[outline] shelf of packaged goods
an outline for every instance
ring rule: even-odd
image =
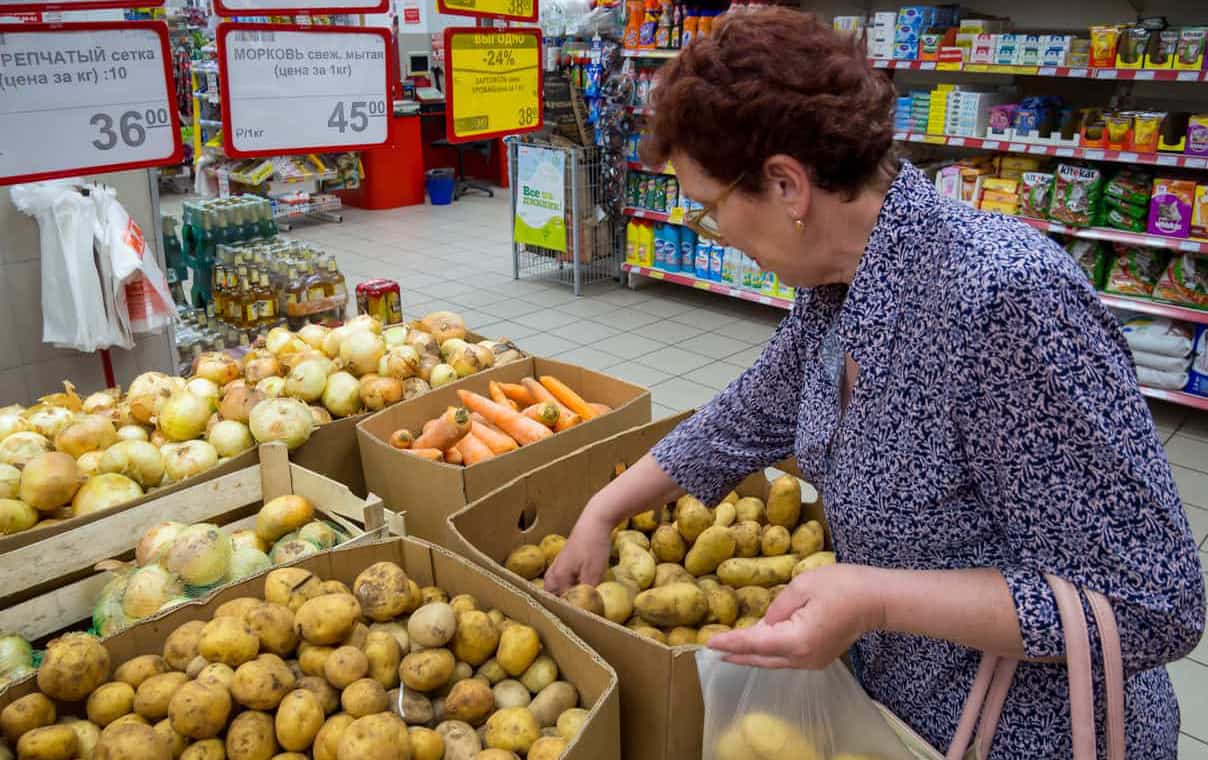
[[[627,263],[622,263],[622,270],[642,276],[740,299],[788,310],[792,308],[792,300],[767,295],[746,289],[731,287],[722,283],[701,279],[689,274],[666,271]]]
[[[961,137],[910,132],[895,132],[894,139],[901,142],[921,143],[975,149],[1054,157],[1196,169],[1208,169],[1208,158],[1179,154],[1135,152],[1049,145],[1009,139]]]
[[[683,225],[684,209],[678,208],[669,214],[651,211],[644,209],[632,207],[626,207],[623,211],[623,215],[647,220],[678,225]]]
[[[1042,231],[1083,239],[1097,240],[1136,246],[1157,248],[1202,254],[1208,252],[1208,242],[1199,240],[1129,232],[1115,229],[1095,227],[1083,228],[1072,227],[1055,222],[1025,217],[1016,217],[1023,222]]]
[[[1031,76],[1054,78],[1092,79],[1110,81],[1152,81],[1199,82],[1208,81],[1208,71],[1198,70],[1150,69],[1129,69],[1031,65],[1014,65],[958,63],[888,59],[869,59],[875,68],[890,69]]]
[[[1166,317],[1185,321],[1208,324],[1208,309],[1200,309],[1155,301],[1143,298],[1100,293],[1100,300],[1110,307],[1128,311]]]
[[[670,163],[661,168],[655,168],[647,167],[639,161],[628,161],[628,168],[634,170],[649,174],[659,174],[667,176],[675,176],[676,172]]]
[[[678,54],[679,50],[653,49],[624,49],[623,56],[627,58],[648,59],[668,59],[673,58]]]
[[[1143,395],[1181,405],[1208,411],[1208,397],[1200,396],[1183,392],[1153,388],[1145,386],[1140,386],[1140,390]]]
[[[638,106],[626,106],[626,111],[635,115],[642,116],[648,116],[653,114],[653,109],[648,107]]]

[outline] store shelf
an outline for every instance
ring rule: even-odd
[[[653,115],[653,109],[648,107],[636,106],[626,106],[625,110],[630,113],[641,116]]]
[[[1208,397],[1199,396],[1178,391],[1159,389],[1144,386],[1140,386],[1141,393],[1146,396],[1186,406],[1208,411]]]
[[[888,69],[994,74],[1056,78],[1090,79],[1110,81],[1168,81],[1193,83],[1208,81],[1208,71],[1181,71],[1170,69],[1155,70],[1050,66],[1034,66],[956,63],[945,63],[934,61],[916,61],[889,59],[869,59],[875,68]]]
[[[643,172],[649,174],[659,174],[667,176],[676,176],[676,172],[670,163],[659,169],[651,168],[646,166],[639,161],[628,161],[627,165],[629,169]]]
[[[1100,293],[1100,300],[1110,307],[1134,312],[1166,317],[1185,321],[1208,324],[1208,310],[1170,304],[1142,298]]]
[[[1208,169],[1208,158],[1166,153],[1141,153],[1135,152],[1047,145],[1017,140],[991,139],[937,135],[913,132],[895,132],[894,139],[901,142],[922,143],[945,146],[1065,158],[1133,164],[1141,164],[1194,169]]]
[[[792,308],[793,302],[787,299],[770,296],[746,289],[733,287],[713,281],[699,279],[693,275],[667,271],[625,263],[623,263],[621,270],[650,278],[707,291],[731,297],[788,310]]]
[[[644,209],[632,207],[627,207],[622,211],[625,216],[678,225],[683,225],[684,210],[681,208],[677,208],[670,214],[655,212]]]
[[[1094,227],[1088,228],[1077,228],[1050,221],[1023,217],[1016,217],[1021,221],[1042,231],[1078,238],[1120,243],[1128,245],[1157,248],[1195,253],[1208,253],[1208,241],[1201,241],[1193,239],[1175,238],[1149,234],[1133,233],[1115,229]]]
[[[668,59],[673,58],[678,54],[679,50],[662,50],[656,49],[640,50],[626,49],[622,51],[625,58],[648,59]]]

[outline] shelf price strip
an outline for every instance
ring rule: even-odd
[[[244,157],[370,149],[385,144],[391,109],[388,84],[389,31],[370,27],[334,27],[225,23],[218,27],[219,76],[224,97],[221,102],[224,147],[229,156]]]
[[[165,4],[165,0],[0,0],[0,16],[13,16],[20,13],[39,12],[83,11],[99,9],[104,9],[138,7],[161,7]],[[43,20],[35,17],[34,21]]]
[[[95,22],[70,25],[0,25],[0,184],[12,183],[179,163],[182,159],[179,118],[172,91],[167,29],[161,22]]]
[[[447,58],[446,85],[446,137],[451,142],[464,142],[536,131],[543,125],[541,56],[542,42],[540,30],[520,29],[504,31],[488,31],[472,28],[452,28],[445,31],[445,49]]]

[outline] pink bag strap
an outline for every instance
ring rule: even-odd
[[[1067,581],[1052,575],[1045,576],[1053,591],[1062,624],[1069,682],[1073,747],[1075,760],[1093,760],[1097,757],[1090,639],[1086,618],[1077,589]],[[961,760],[975,737],[979,757],[987,757],[1019,661],[984,653],[945,759]],[[1085,594],[1099,630],[1105,678],[1107,716],[1106,737],[1108,760],[1125,760],[1123,674],[1118,626],[1109,602],[1101,593],[1087,590]]]

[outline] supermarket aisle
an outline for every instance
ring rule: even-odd
[[[449,207],[418,207],[378,213],[347,209],[342,225],[299,226],[289,235],[316,241],[337,255],[341,268],[353,283],[381,275],[397,280],[403,290],[404,312],[409,316],[444,307],[463,312],[468,325],[485,334],[516,339],[525,350],[602,370],[652,388],[655,418],[705,403],[755,359],[784,312],[662,282],[636,292],[609,286],[595,287],[576,300],[568,287],[511,279],[509,203],[504,192],[495,199],[467,198]],[[1151,402],[1203,559],[1208,566],[1208,415],[1160,402]],[[1183,709],[1180,758],[1208,760],[1208,637],[1189,658],[1169,667]]]

